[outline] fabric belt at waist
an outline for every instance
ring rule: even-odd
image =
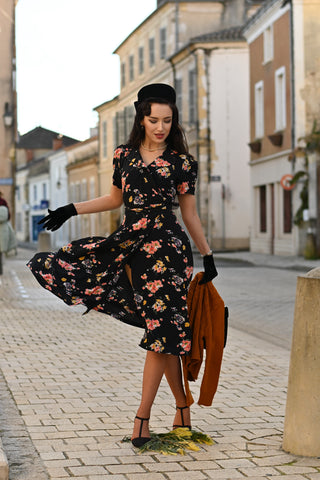
[[[159,204],[154,206],[139,208],[130,208],[126,207],[125,210],[125,214],[134,213],[145,213],[143,212],[150,213],[160,213],[164,211],[171,211],[173,207],[173,205],[172,204],[168,205]]]

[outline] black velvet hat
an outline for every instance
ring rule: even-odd
[[[159,98],[160,99],[164,99],[170,103],[175,104],[176,100],[176,94],[174,88],[169,85],[161,83],[153,83],[155,84],[150,84],[143,87],[139,90],[138,95],[138,100],[134,104],[136,109],[141,102],[150,98],[155,99]]]

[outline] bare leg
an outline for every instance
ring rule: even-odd
[[[150,416],[151,409],[162,378],[166,368],[167,359],[171,355],[156,353],[151,351],[147,351],[143,375],[142,392],[141,402],[136,415],[143,418],[149,418]],[[135,420],[132,438],[135,438],[139,436],[140,420]],[[143,427],[141,436],[146,437],[150,436],[149,430],[147,422],[143,422]]]
[[[170,355],[167,361],[165,372],[165,375],[176,401],[177,406],[186,406],[186,397],[183,385],[180,358],[179,356]]]
[[[168,356],[165,372],[165,375],[176,402],[176,406],[181,407],[186,407],[186,397],[182,379],[181,361],[179,356],[169,355]],[[173,424],[176,425],[182,425],[182,416],[183,414],[184,425],[191,425],[190,414],[190,409],[184,409],[183,413],[178,409],[175,416]]]

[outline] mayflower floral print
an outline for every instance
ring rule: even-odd
[[[145,165],[138,150],[125,146],[120,146],[115,151],[113,163],[114,169],[113,184],[122,189],[125,208],[125,216],[119,228],[109,237],[90,237],[74,241],[63,247],[56,253],[39,253],[27,264],[41,285],[59,297],[69,305],[83,304],[87,307],[87,311],[92,309],[108,314],[129,324],[146,329],[140,344],[143,349],[176,355],[188,354],[191,347],[191,335],[187,310],[187,293],[193,271],[192,253],[188,238],[178,221],[172,209],[177,194],[194,194],[195,183],[197,174],[197,164],[190,155],[180,155],[168,148],[148,166]],[[125,271],[126,263],[130,266],[132,274],[132,285]]]

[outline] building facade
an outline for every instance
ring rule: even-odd
[[[15,223],[15,197],[14,193],[15,175],[15,146],[17,127],[16,86],[16,64],[15,41],[15,7],[18,0],[2,0],[0,14],[0,61],[1,65],[0,72],[0,110],[1,114],[0,129],[0,189],[9,205],[11,213],[11,221]]]
[[[308,224],[294,225],[293,218],[301,203],[300,196],[302,186],[298,183],[295,187],[288,182],[296,172],[305,168],[303,157],[297,156],[294,152],[305,144],[302,139],[311,129],[313,121],[319,118],[319,105],[316,84],[311,79],[319,78],[320,67],[318,50],[319,46],[320,8],[319,2],[289,1],[272,0],[265,3],[247,24],[244,33],[248,41],[250,54],[250,135],[251,161],[252,226],[250,242],[250,249],[255,252],[284,255],[303,254]],[[311,38],[310,32],[315,33]]]
[[[191,152],[198,159],[199,167],[197,200],[199,213],[210,244],[214,250],[235,249],[249,249],[250,198],[249,193],[249,149],[246,141],[249,134],[249,112],[248,108],[249,86],[248,61],[249,57],[247,44],[241,33],[242,27],[230,27],[190,39],[187,45],[171,58],[175,71],[175,84],[179,86],[182,93],[179,108],[182,114],[182,123],[187,133]]]
[[[65,152],[67,159],[66,173],[68,180],[68,202],[74,203],[89,200],[99,196],[98,171],[98,136],[93,137],[66,148]],[[72,217],[69,222],[69,241],[74,239],[97,235],[100,233],[99,220],[99,214],[95,214],[76,216]]]
[[[51,195],[50,184],[53,180],[50,176],[50,155],[66,147],[78,142],[77,140],[57,133],[39,126],[21,136],[16,146],[15,198],[16,210],[16,232],[17,240],[21,242],[29,242],[36,243],[38,238],[38,234],[43,228],[38,222],[47,212],[48,207],[51,208],[52,200]],[[57,201],[55,197],[53,202]]]
[[[121,88],[119,96],[95,108],[99,115],[99,169],[101,194],[109,192],[112,175],[112,160],[114,148],[127,140],[135,113],[133,107],[137,92],[143,85],[155,82],[169,83],[175,87],[181,122],[186,131],[191,153],[199,160],[199,172],[197,200],[203,226],[213,248],[249,248],[249,219],[248,214],[249,186],[249,150],[246,143],[248,137],[249,117],[247,98],[248,94],[248,47],[237,26],[242,25],[261,3],[241,0],[224,2],[206,1],[159,1],[157,9],[125,39],[115,51],[120,59]],[[119,212],[105,213],[101,223],[104,232],[108,234],[116,227],[120,217]],[[203,36],[203,32],[220,32],[215,38]],[[232,121],[225,104],[232,108],[235,104]],[[230,97],[226,104],[221,103],[221,95]],[[223,126],[227,128],[227,138]]]

